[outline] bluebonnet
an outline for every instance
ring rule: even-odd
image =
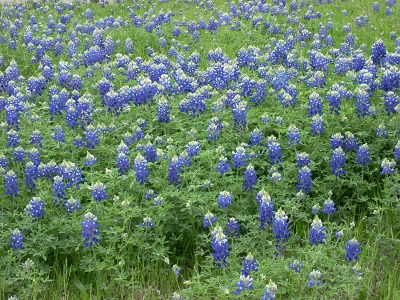
[[[32,163],[36,166],[37,166],[41,163],[40,156],[40,152],[35,148],[33,148],[28,151],[28,157]]]
[[[314,269],[311,273],[310,271],[309,278],[307,288],[311,288],[315,286],[316,285],[318,286],[322,284],[321,277],[322,279],[322,275],[320,271]]]
[[[273,224],[273,232],[276,243],[276,247],[278,251],[278,253],[282,251],[283,250],[283,246],[282,244],[286,242],[289,238],[290,234],[288,227],[289,225],[288,218],[283,210],[280,208],[275,214]]]
[[[265,293],[261,299],[262,300],[274,300],[276,298],[276,294],[275,293],[277,289],[277,286],[271,279],[270,282],[266,285],[266,289]],[[293,1],[292,3],[294,3]]]
[[[392,13],[392,11],[390,7],[386,7],[386,8],[385,12],[386,16],[390,16]]]
[[[244,191],[250,191],[254,189],[254,187],[257,183],[257,179],[256,172],[254,168],[250,163],[246,168],[243,178],[244,178],[243,185],[242,183]]]
[[[137,141],[138,141],[144,138],[145,134],[144,136],[144,132],[143,129],[139,126],[135,126],[134,131],[135,129],[135,137]]]
[[[379,137],[383,137],[388,135],[386,131],[386,127],[385,124],[381,124],[376,127],[376,136]]]
[[[6,121],[9,126],[18,130],[20,122],[19,119],[20,113],[20,109],[16,107],[12,104],[6,106]]]
[[[273,141],[267,143],[268,152],[270,163],[274,165],[275,164],[282,162],[282,150],[279,143],[275,141]]]
[[[8,143],[7,142],[7,147],[11,147],[16,148],[19,144],[20,146],[20,138],[18,132],[13,129],[10,129],[7,133],[7,137],[6,139]]]
[[[145,199],[150,199],[150,198],[152,199],[158,195],[153,191],[155,190],[150,189],[148,190],[147,190],[144,196]]]
[[[186,146],[186,150],[190,157],[192,157],[197,156],[202,146],[199,142],[195,141],[190,141]]]
[[[206,189],[210,190],[210,189],[214,184],[210,181],[212,180],[206,179],[202,185],[203,190],[204,189]]]
[[[335,149],[339,147],[344,148],[344,136],[340,133],[336,133],[331,136],[330,143],[330,147],[331,149]]]
[[[369,146],[366,144],[360,145],[356,153],[357,156],[356,161],[360,166],[366,166],[371,161],[370,156]]]
[[[261,117],[262,123],[265,125],[269,122],[270,118],[267,114],[268,113],[264,113]]]
[[[36,129],[36,130],[33,131],[31,136],[30,137],[30,144],[33,144],[39,146],[37,147],[42,147],[42,142],[43,138],[40,131]]]
[[[4,194],[6,195],[10,195],[11,197],[18,196],[19,194],[18,180],[16,175],[14,171],[10,170],[4,176],[5,184],[4,182],[4,187],[5,191]]]
[[[240,146],[236,148],[236,152],[232,152],[233,156],[232,158],[233,164],[233,168],[236,169],[246,165],[246,160],[247,156],[245,152],[245,149],[241,146]]]
[[[244,275],[240,275],[240,278],[238,283],[236,283],[236,285],[238,288],[234,293],[235,295],[239,295],[240,294],[246,289],[252,290],[254,288],[252,283],[254,279],[249,276]]]
[[[97,158],[91,154],[92,153],[87,152],[87,157],[86,155],[84,166],[91,167],[97,162]]]
[[[289,146],[294,143],[298,145],[299,143],[300,145],[300,132],[298,128],[293,124],[291,124],[288,129],[286,135],[288,139],[289,137],[288,146]]]
[[[399,103],[398,96],[392,91],[390,91],[383,96],[384,100],[385,109],[388,115],[390,116],[391,113],[396,113],[396,109],[395,108]]]
[[[311,210],[313,215],[315,215],[321,212],[321,208],[319,204],[316,204],[312,206],[312,210]]]
[[[106,186],[102,183],[99,181],[97,181],[92,187],[92,195],[95,201],[100,202],[108,198],[106,192]]]
[[[282,176],[278,167],[274,166],[273,165],[269,171],[269,175],[270,173],[271,175],[269,178],[269,180],[277,182],[282,180]]]
[[[302,191],[306,194],[310,193],[312,184],[312,177],[311,170],[308,166],[303,166],[300,170],[299,168],[298,173],[297,182],[298,182],[296,187],[297,191]]]
[[[353,151],[357,149],[358,143],[357,139],[354,135],[354,134],[348,131],[346,132],[345,133],[345,141],[344,148],[348,151]]]
[[[325,126],[323,124],[323,119],[321,115],[317,114],[312,117],[311,128],[311,129],[310,133],[314,135],[315,136],[322,134],[325,130]]]
[[[171,161],[169,165],[168,175],[168,179],[170,184],[175,186],[179,186],[180,184],[180,174],[182,171],[182,162],[176,154],[175,156],[171,158]]]
[[[117,148],[117,152],[118,154],[121,153],[125,154],[127,156],[131,155],[130,154],[129,148],[122,140],[121,142]]]
[[[255,128],[250,134],[250,146],[254,146],[257,145],[261,146],[263,145],[263,141],[262,132],[257,128]]]
[[[370,102],[370,94],[368,90],[369,89],[367,85],[363,84],[360,87],[355,90],[356,98],[356,104],[355,102],[356,110],[356,115],[360,118],[370,114],[371,105]]]
[[[147,160],[142,156],[141,156],[139,152],[134,161],[134,168],[136,176],[136,181],[137,181],[142,185],[147,182],[148,182],[149,172],[147,164]]]
[[[271,198],[269,194],[265,192],[263,194],[262,191],[259,193],[261,196],[259,200],[259,207],[258,209],[259,217],[258,219],[260,223],[259,229],[264,229],[265,225],[270,225],[273,223],[273,219],[275,214],[274,209],[274,202],[271,201]]]
[[[85,145],[85,144],[82,137],[79,135],[74,138],[74,142],[73,143],[76,148],[84,147]]]
[[[163,97],[159,100],[158,105],[157,112],[158,122],[163,123],[169,123],[170,121],[170,108],[168,104],[168,102],[166,98]]]
[[[33,218],[39,218],[45,215],[46,213],[44,210],[44,206],[45,206],[41,198],[39,197],[33,197],[30,201],[28,205],[26,206],[24,210],[27,215],[32,217]]]
[[[336,176],[337,177],[342,177],[345,173],[344,169],[346,160],[345,155],[345,153],[341,147],[339,147],[335,149],[334,148],[331,158],[330,166],[332,170],[332,174]]]
[[[14,229],[11,236],[11,241],[10,246],[12,247],[13,251],[22,250],[25,248],[22,243],[24,239],[20,230],[18,229]]]
[[[234,218],[230,218],[227,224],[226,223],[226,228],[225,233],[227,236],[234,237],[240,236],[240,225],[238,221]]]
[[[311,245],[314,245],[325,244],[326,232],[325,233],[326,228],[324,226],[323,228],[322,221],[316,215],[312,223],[309,235],[309,241]]]
[[[384,158],[381,163],[382,172],[381,170],[380,175],[393,174],[395,171],[396,162],[394,160],[390,160],[386,158]]]
[[[371,47],[371,58],[374,64],[378,66],[381,66],[383,62],[383,60],[387,53],[386,52],[386,48],[383,41],[380,39],[374,43]]]
[[[133,133],[127,132],[126,132],[123,137],[123,141],[128,147],[132,145],[132,143],[133,145],[135,141],[135,137],[131,134]]]
[[[390,66],[384,69],[381,80],[378,86],[379,88],[380,89],[387,92],[391,91],[395,91],[399,89],[400,87],[400,77],[397,66]],[[387,109],[387,106],[384,108]]]
[[[237,130],[243,130],[247,129],[247,116],[246,112],[247,108],[247,102],[245,101],[241,101],[233,107],[232,112],[233,112],[234,128]]]
[[[97,218],[93,213],[89,212],[84,215],[84,220],[81,224],[83,230],[81,234],[84,239],[84,247],[91,247],[96,243],[100,242],[100,239],[98,238],[99,232],[97,228],[99,228],[99,226],[97,222]]]
[[[25,184],[28,189],[32,192],[36,187],[36,185],[35,181],[38,177],[37,167],[33,162],[29,161],[26,165],[26,167],[24,171],[25,177]]]
[[[258,271],[257,267],[259,266],[254,257],[250,252],[245,258],[242,264],[242,269],[241,273],[242,275],[249,276],[251,271],[256,272]]]
[[[308,116],[311,117],[317,115],[322,115],[322,103],[323,105],[322,99],[318,93],[314,92],[309,96],[309,100],[308,104],[309,106],[308,110],[309,112]]]
[[[208,141],[212,139],[217,140],[219,136],[220,132],[219,132],[223,127],[218,117],[212,117],[209,122],[208,125],[207,131],[209,132],[209,137],[207,138],[207,142]]]
[[[233,205],[232,202],[232,197],[228,191],[221,191],[217,200],[218,205],[219,203],[219,208],[226,208]]]
[[[379,5],[379,3],[378,2],[374,2],[373,7],[374,12],[378,12],[380,8]]]
[[[64,138],[64,130],[62,126],[60,125],[56,125],[54,128],[54,132],[52,133],[52,137],[56,142],[60,143],[64,143],[66,142]]]
[[[0,153],[0,167],[1,167],[6,170],[9,164],[8,162],[8,158],[2,153]]]
[[[143,227],[148,227],[153,228],[155,226],[153,222],[152,218],[151,218],[147,216],[144,219],[143,217],[143,222],[139,225]]]
[[[335,238],[336,236],[337,240],[341,240],[344,236],[343,230],[342,230],[340,231],[339,231],[335,233]]]
[[[229,245],[225,235],[221,227],[217,224],[212,232],[212,249],[214,252],[212,255],[217,266],[221,268],[224,265],[229,264],[226,260],[230,253],[229,254],[228,248],[229,250]]]
[[[354,238],[350,240],[349,240],[346,247],[345,248],[346,253],[344,257],[348,262],[357,261],[359,260],[359,255],[361,254],[360,243]]]
[[[67,210],[67,213],[70,213],[75,210],[80,210],[82,208],[79,204],[79,201],[71,196],[66,202],[65,200],[64,206]]]
[[[119,174],[122,175],[128,173],[130,168],[130,164],[129,159],[124,152],[119,152],[116,161],[116,166]]]
[[[144,147],[144,155],[147,161],[150,162],[154,162],[158,160],[157,150],[156,149],[154,145],[150,142],[148,142]]]
[[[174,264],[172,268],[173,271],[175,276],[179,276],[182,268],[176,264]]]
[[[125,41],[124,50],[125,48],[125,54],[133,54],[134,50],[134,46],[132,40],[128,37]]]
[[[395,161],[400,161],[400,139],[395,146],[394,149],[393,153],[395,158]]]
[[[300,168],[304,166],[308,166],[310,162],[311,162],[309,158],[309,154],[302,152],[297,155],[296,163],[296,167]]]
[[[52,187],[53,191],[52,195],[54,200],[55,205],[56,204],[60,201],[61,202],[65,199],[66,195],[65,190],[65,185],[63,181],[63,177],[59,176],[55,176],[54,179],[54,181]]]
[[[85,136],[86,144],[87,147],[93,149],[99,144],[98,130],[91,124],[89,124],[84,132]]]
[[[217,220],[214,215],[214,214],[209,211],[204,215],[202,226],[204,227],[202,228],[207,228],[212,226],[213,224],[217,222]]]
[[[163,197],[160,195],[156,195],[154,198],[153,206],[157,206],[161,205],[164,201],[164,197]]]
[[[294,260],[294,262],[289,264],[289,268],[293,270],[298,273],[300,273],[300,271],[303,267],[303,265],[300,261],[296,260]]]

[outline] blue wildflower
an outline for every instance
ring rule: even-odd
[[[67,210],[67,213],[70,213],[75,210],[80,210],[82,208],[79,204],[79,201],[71,196],[66,202],[65,200],[64,206]]]
[[[218,205],[219,203],[219,208],[226,208],[233,205],[232,202],[232,197],[228,191],[221,191],[217,200]]]
[[[294,262],[289,264],[289,268],[293,270],[298,273],[300,273],[300,271],[303,267],[303,265],[300,261],[296,260],[294,260]]]
[[[226,260],[229,255],[229,245],[225,235],[223,232],[222,228],[217,224],[213,231],[212,232],[212,249],[214,252],[212,255],[217,266],[221,268],[224,265],[228,264]]]
[[[328,213],[326,214],[331,215],[334,211],[338,210],[335,208],[335,204],[330,198],[325,201],[324,202],[323,204],[324,206],[322,210],[323,213]]]
[[[19,250],[23,250],[25,247],[24,248],[22,241],[23,243],[24,238],[22,235],[21,231],[19,229],[15,229],[12,233],[11,237],[11,241],[10,246],[12,247],[13,251]]]
[[[382,172],[381,170],[380,175],[393,174],[395,171],[396,162],[394,160],[390,160],[386,158],[384,158],[381,163]]]
[[[257,266],[258,268],[258,264],[256,261],[254,257],[250,252],[245,258],[242,264],[242,269],[241,274],[247,276],[249,276],[251,271],[256,272],[258,271]]]
[[[26,206],[24,210],[27,215],[32,217],[33,218],[39,218],[45,215],[46,213],[44,210],[44,206],[45,206],[41,198],[39,197],[33,197],[30,201],[28,205]]]
[[[356,161],[360,166],[366,166],[371,161],[370,156],[369,146],[366,144],[360,145],[356,153],[357,156]]]
[[[18,180],[16,175],[14,171],[11,170],[7,172],[4,177],[5,182],[4,185],[5,190],[4,194],[6,195],[10,195],[11,197],[18,196],[19,194]]]
[[[322,284],[322,280],[321,282],[322,275],[320,271],[314,269],[309,275],[309,278],[307,288],[311,288],[316,285],[318,286]]]
[[[271,280],[270,280],[269,284],[266,285],[266,289],[265,293],[261,299],[262,300],[274,300],[276,298],[276,294],[275,293],[277,289],[277,285]]]
[[[92,187],[92,195],[95,201],[100,202],[108,198],[106,192],[106,186],[102,183],[99,181],[97,181]]]
[[[226,223],[226,228],[225,233],[226,235],[232,237],[236,237],[240,236],[240,225],[238,221],[234,218],[230,218],[227,224]]]
[[[311,226],[309,237],[310,244],[313,245],[325,244],[326,233],[325,232],[326,228],[322,226],[322,221],[316,215]]]
[[[213,224],[217,222],[217,220],[214,215],[214,214],[209,211],[204,215],[203,222],[203,228],[207,228],[212,226]]]
[[[334,149],[332,154],[330,166],[332,170],[332,174],[336,176],[337,177],[342,177],[345,173],[344,169],[346,160],[344,151],[343,150],[341,147],[337,147],[339,148]]]
[[[250,163],[246,168],[244,175],[243,187],[244,191],[250,191],[254,189],[254,187],[257,183],[257,179],[256,172],[254,168]]]
[[[345,248],[346,253],[344,257],[348,262],[357,261],[359,260],[359,255],[361,254],[360,243],[354,238],[350,240],[349,240],[346,247]]]
[[[234,293],[235,295],[239,295],[240,294],[246,289],[252,290],[254,288],[252,282],[253,282],[253,278],[249,277],[251,276],[240,275],[240,278],[238,283],[236,283],[236,285],[238,288]]]
[[[298,145],[299,143],[300,145],[300,132],[298,128],[295,125],[291,124],[288,129],[286,135],[288,139],[289,137],[288,146],[289,146],[293,144],[294,143]]]
[[[96,243],[97,243],[101,240],[98,238],[99,232],[97,229],[99,226],[97,222],[97,218],[93,213],[89,212],[84,215],[84,220],[81,224],[83,230],[81,234],[84,239],[84,247],[91,247]]]
[[[143,217],[143,222],[139,225],[143,227],[148,227],[153,228],[155,226],[152,220],[153,219],[147,216],[144,219]]]

